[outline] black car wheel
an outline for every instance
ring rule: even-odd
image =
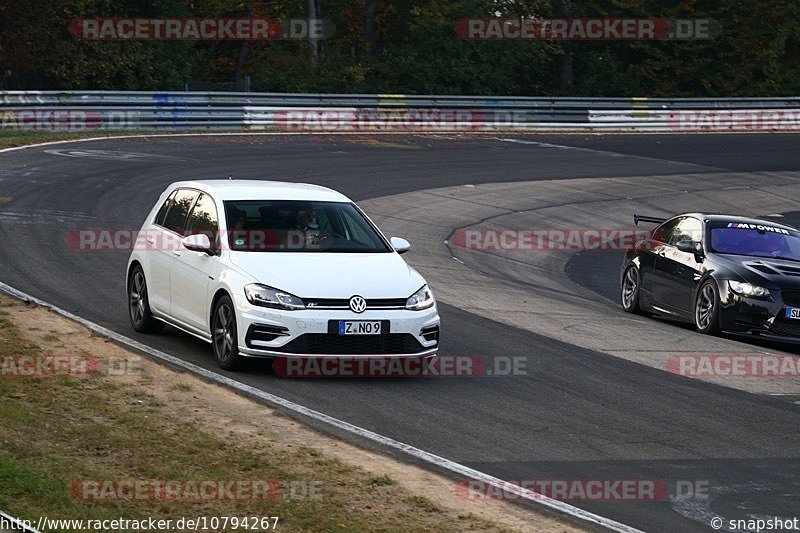
[[[633,264],[626,269],[622,279],[621,296],[621,301],[623,308],[626,312],[638,314],[644,314],[641,308],[639,295],[640,289],[640,277],[638,269]]]
[[[131,324],[134,330],[141,333],[157,333],[163,330],[165,324],[153,317],[149,304],[147,285],[143,270],[140,266],[136,266],[130,276],[128,285],[129,307],[129,316]]]
[[[716,283],[712,280],[706,280],[700,287],[697,293],[694,309],[695,323],[697,331],[706,334],[716,334],[720,332],[719,320],[720,299]]]
[[[228,296],[222,296],[217,302],[214,310],[212,322],[212,344],[214,356],[219,367],[228,370],[234,370],[240,366],[242,358],[238,350],[238,340],[235,313],[233,304],[231,300]]]

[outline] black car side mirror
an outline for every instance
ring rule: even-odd
[[[679,251],[696,254],[694,255],[698,256],[703,256],[703,251],[702,244],[698,241],[686,240],[682,240],[677,242],[676,247]]]

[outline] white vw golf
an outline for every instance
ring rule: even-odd
[[[425,280],[398,255],[410,250],[410,243],[397,237],[387,239],[352,201],[336,191],[316,185],[266,181],[210,180],[174,183],[166,189],[146,219],[128,263],[127,282],[130,322],[137,332],[160,332],[166,323],[211,343],[218,366],[234,370],[245,357],[317,357],[321,356],[390,357],[431,357],[438,351],[440,322],[434,297]]]

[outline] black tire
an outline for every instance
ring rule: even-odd
[[[720,300],[717,283],[710,279],[704,282],[699,288],[696,295],[694,303],[694,320],[697,331],[704,334],[715,335],[720,332]]]
[[[642,315],[648,315],[642,311],[640,300],[640,290],[641,278],[638,270],[635,265],[630,265],[626,269],[621,281],[621,301],[623,309],[627,312]]]
[[[241,367],[243,359],[238,350],[238,336],[235,313],[235,308],[230,298],[226,295],[219,298],[215,305],[212,317],[211,331],[212,339],[212,347],[215,359],[219,367],[226,370],[235,370]]]
[[[149,304],[149,300],[146,279],[142,267],[137,265],[131,273],[128,281],[129,319],[134,330],[140,333],[158,333],[162,331],[165,325],[164,323],[153,316]]]

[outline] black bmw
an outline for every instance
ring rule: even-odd
[[[635,222],[654,222],[660,225],[627,252],[621,268],[621,300],[625,311],[646,315],[657,314],[692,323],[701,333],[714,334],[723,331],[756,335],[760,337],[786,341],[800,341],[800,232],[795,228],[769,221],[731,216],[687,213],[666,220],[635,215]]]

